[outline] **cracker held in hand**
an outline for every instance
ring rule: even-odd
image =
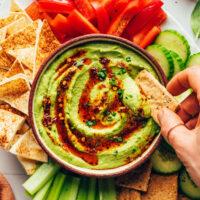
[[[18,141],[14,144],[10,150],[11,153],[15,154],[24,158],[33,160],[43,162],[47,162],[48,160],[47,154],[44,152],[35,139],[33,134],[32,130],[28,130],[22,137],[20,137]]]
[[[132,189],[141,191],[145,192],[147,191],[150,178],[152,167],[151,163],[149,162],[147,162],[139,168],[132,172],[122,176],[118,177],[116,180],[117,185],[122,187]]]
[[[154,78],[152,74],[145,70],[142,70],[138,75],[135,80],[137,85],[138,85],[145,97],[146,97],[149,104],[151,108],[151,114],[155,121],[158,122],[158,118],[157,117],[159,110],[163,108],[167,108],[173,111],[175,111],[179,105],[177,100],[168,92],[164,86],[159,83],[159,81]]]
[[[39,68],[46,58],[60,46],[60,44],[59,42],[52,31],[47,21],[48,20],[44,20],[39,33],[37,37],[36,56],[36,61],[35,65],[34,74],[36,74]]]
[[[150,182],[147,193],[143,193],[142,196],[142,200],[177,200],[178,192],[178,177],[175,173],[175,175],[164,176],[155,174],[152,174],[151,177]]]
[[[125,188],[121,188],[118,194],[117,200],[141,200],[141,196],[140,192],[133,190],[132,190]]]
[[[9,149],[12,141],[17,132],[21,127],[25,120],[24,118],[18,115],[3,109],[0,109],[0,147],[4,148],[5,149]]]

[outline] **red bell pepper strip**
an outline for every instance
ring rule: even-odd
[[[159,34],[161,31],[160,27],[156,26],[154,26],[147,34],[143,39],[141,43],[139,45],[140,47],[145,48],[149,45],[152,44],[155,39]]]
[[[106,9],[110,16],[111,21],[112,20],[116,18],[123,10],[128,4],[131,1],[129,0],[106,0],[104,3],[104,5]]]
[[[35,20],[40,19],[39,5],[38,2],[35,1],[31,3],[26,9],[26,13],[30,16],[32,20]]]
[[[113,35],[120,36],[123,32],[126,27],[134,16],[142,9],[140,2],[140,0],[136,0],[131,2],[130,2],[117,18],[115,19],[114,20],[109,29],[107,33]]]
[[[69,22],[73,28],[72,30],[74,30],[81,35],[86,34],[99,33],[99,30],[90,22],[78,11],[75,8],[70,14],[68,17]]]
[[[80,13],[90,21],[92,21],[95,17],[95,13],[94,9],[91,4],[88,0],[74,0],[74,4],[75,2],[76,7]]]
[[[68,18],[61,14],[57,14],[55,18],[53,19],[52,19],[46,14],[44,14],[46,19],[47,19],[53,31],[57,38],[61,43],[76,36],[74,32],[73,30],[72,32],[72,28],[70,23],[68,19]]]
[[[106,33],[108,29],[110,23],[110,19],[107,11],[104,6],[105,5],[103,5],[100,3],[96,1],[91,3],[94,9],[95,9],[97,21],[98,28],[101,33]]]
[[[154,19],[153,19],[139,32],[132,37],[134,38],[131,38],[133,42],[139,45],[142,41],[144,38],[148,33],[154,26],[160,26],[162,22],[166,20],[166,16],[167,17],[165,12],[162,10],[160,10],[159,14],[154,17]]]
[[[131,38],[136,34],[142,30],[149,22],[149,21],[159,13],[160,9],[163,4],[161,1],[157,1],[150,4],[146,7],[136,16],[131,21],[127,27],[125,31],[125,35],[126,35]]]
[[[54,13],[69,14],[75,7],[72,1],[67,1],[69,0],[64,1],[60,1],[44,0],[40,0],[38,1],[39,7],[39,11],[41,12]]]

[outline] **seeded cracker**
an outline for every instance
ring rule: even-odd
[[[142,196],[142,200],[177,200],[178,194],[178,176],[177,174],[165,176],[154,174],[152,174],[151,177],[147,193],[143,193]]]
[[[117,200],[141,200],[141,196],[140,192],[133,190],[132,190],[125,188],[121,188],[118,194]]]
[[[116,181],[117,185],[123,187],[131,189],[133,189],[145,192],[147,191],[152,167],[150,162],[148,162],[136,170],[132,172],[117,178]]]

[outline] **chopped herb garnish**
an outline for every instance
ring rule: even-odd
[[[126,61],[129,62],[131,62],[131,57],[127,56],[129,57],[126,57]]]
[[[135,153],[137,150],[137,148],[133,148],[132,151],[132,153]]]
[[[117,91],[119,99],[121,100],[123,97],[124,90],[120,89]]]
[[[142,128],[144,128],[145,127],[147,122],[145,121],[143,121],[142,124]]]
[[[71,130],[74,130],[76,128],[73,126],[71,126]]]
[[[126,73],[126,69],[122,67],[121,69],[120,67],[119,73],[118,71],[117,75],[121,75]]]
[[[94,120],[87,120],[86,123],[87,126],[90,127],[96,125],[96,121]]]
[[[112,116],[108,116],[107,119],[107,121],[113,121],[113,120]]]
[[[73,64],[77,67],[80,67],[84,65],[84,61],[81,59],[82,60],[78,60]]]
[[[120,70],[121,74],[125,74],[126,73],[126,69],[124,68],[120,68]]]
[[[111,114],[112,116],[116,116],[116,112],[112,112]]]
[[[118,151],[116,151],[118,150],[114,151],[114,156],[117,156],[118,155]]]
[[[109,81],[110,85],[112,86],[116,86],[117,84],[116,79],[115,78],[111,78]]]
[[[105,116],[108,116],[110,113],[111,112],[107,109],[106,108],[103,112],[104,117]]]
[[[99,79],[100,80],[102,81],[106,79],[107,73],[106,69],[102,69],[99,71],[98,72],[97,74]]]
[[[84,105],[84,107],[89,107],[90,105],[89,101],[88,103],[87,101]]]
[[[123,138],[121,137],[115,137],[111,139],[113,140],[111,141],[118,142],[123,142]]]

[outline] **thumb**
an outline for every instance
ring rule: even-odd
[[[185,135],[187,131],[188,133],[188,130],[184,125],[183,121],[181,119],[177,114],[166,108],[164,108],[159,112],[158,117],[159,123],[161,127],[161,132],[164,138],[175,148],[176,148],[176,144],[178,139],[179,141],[181,137],[184,137],[184,133]]]

